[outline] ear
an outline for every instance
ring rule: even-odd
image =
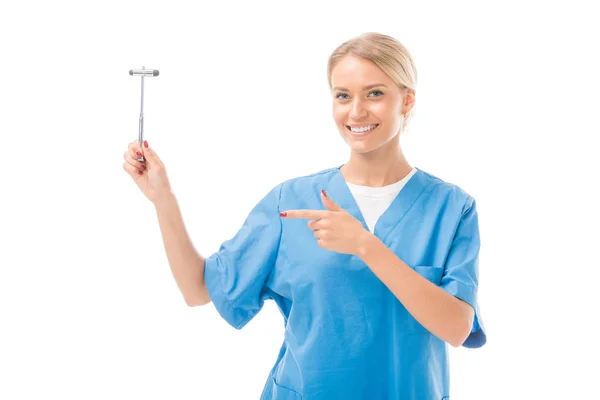
[[[411,111],[414,106],[415,102],[415,92],[414,90],[409,88],[405,88],[405,93],[403,106],[401,110],[401,115],[405,115]]]

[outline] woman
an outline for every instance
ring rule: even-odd
[[[194,251],[169,185],[163,164],[148,144],[130,143],[124,166],[144,193],[156,206],[168,259],[180,289],[190,306],[213,302],[222,318],[239,330],[261,310],[265,299],[274,299],[285,319],[285,340],[264,388],[262,399],[446,399],[449,394],[448,346],[480,347],[487,341],[477,304],[479,236],[475,199],[458,187],[410,165],[401,151],[400,138],[415,102],[416,71],[411,55],[395,38],[370,32],[344,43],[333,52],[328,63],[328,78],[333,100],[333,115],[340,134],[352,149],[347,164],[279,183],[256,205],[237,234],[206,260]],[[145,162],[136,162],[143,153]]]

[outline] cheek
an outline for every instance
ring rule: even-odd
[[[371,105],[369,109],[372,115],[376,116],[378,119],[383,120],[389,120],[390,118],[393,114],[393,108],[387,103],[382,101]]]
[[[346,119],[347,112],[343,109],[343,107],[338,106],[334,106],[333,109],[333,116],[335,121],[337,125],[341,125],[345,123]]]
[[[400,121],[400,111],[395,109],[394,105],[386,104],[381,103],[376,105],[372,110],[372,114],[376,116],[376,117],[381,123],[385,123],[387,129],[391,128],[393,129]]]

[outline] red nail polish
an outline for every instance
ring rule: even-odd
[[[147,149],[148,148],[148,144],[147,140],[144,140],[144,145]]]
[[[137,151],[136,154],[141,157],[143,154],[141,152]]]
[[[321,191],[324,196],[327,197],[328,197],[325,191],[323,190]]]
[[[284,217],[287,216],[287,212],[280,212],[280,216]]]

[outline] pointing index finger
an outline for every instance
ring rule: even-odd
[[[290,218],[313,219],[319,219],[324,218],[327,214],[327,210],[288,210],[279,214],[283,217]]]

